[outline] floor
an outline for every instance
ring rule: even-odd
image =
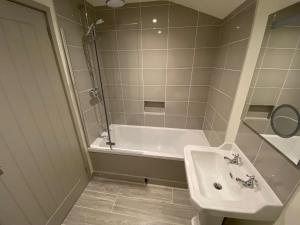
[[[191,225],[190,220],[196,213],[190,203],[189,195],[187,189],[180,189],[163,186],[135,183],[112,180],[94,177],[90,182],[72,209],[62,225],[149,225]]]

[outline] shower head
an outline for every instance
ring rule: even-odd
[[[86,36],[90,35],[93,29],[94,27],[95,29],[96,25],[99,25],[105,22],[104,21],[103,19],[99,19],[97,20],[93,23],[89,25],[86,32]]]
[[[106,5],[109,7],[113,8],[117,8],[121,7],[125,5],[125,1],[123,0],[106,0]]]

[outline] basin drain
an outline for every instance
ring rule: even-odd
[[[219,183],[215,182],[213,185],[215,189],[220,190],[222,189],[222,185]]]

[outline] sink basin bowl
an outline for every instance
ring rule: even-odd
[[[208,215],[221,218],[225,217],[255,220],[273,221],[278,217],[282,209],[282,203],[263,178],[236,145],[224,145],[218,148],[195,146],[186,146],[184,151],[186,171],[190,194],[192,202],[201,214]],[[247,174],[254,175],[257,181],[257,185],[254,189],[246,188],[236,181],[236,177],[247,181]],[[237,165],[229,164],[227,160],[223,160],[225,156],[232,158],[232,153],[238,153],[242,159],[242,165]]]

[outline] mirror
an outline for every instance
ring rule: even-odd
[[[300,165],[300,133],[299,129],[300,123],[300,117],[299,113],[300,107],[300,3],[297,3],[269,16],[268,24],[266,28],[263,42],[260,51],[248,96],[242,118],[244,123],[276,148],[296,165]]]

